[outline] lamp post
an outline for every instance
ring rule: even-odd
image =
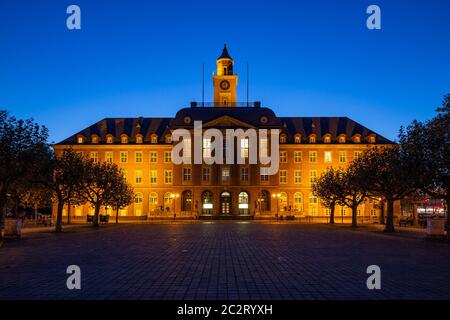
[[[281,194],[279,193],[277,194],[272,194],[272,196],[275,200],[276,197],[277,201],[277,206],[276,215],[276,219],[278,222],[279,208],[279,200],[281,196]]]
[[[179,194],[175,193],[174,195],[173,192],[171,196],[172,198],[173,211],[174,221],[176,218],[176,213],[175,211],[176,207],[175,198],[176,200],[179,196]]]

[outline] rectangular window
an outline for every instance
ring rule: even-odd
[[[354,159],[357,160],[362,156],[362,151],[355,151],[354,155]]]
[[[312,163],[316,163],[317,161],[317,152],[315,151],[310,151],[309,154],[309,161]]]
[[[264,168],[260,168],[260,181],[263,182],[267,182],[269,181],[268,168],[266,168],[262,167]]]
[[[300,163],[302,160],[302,152],[300,151],[295,151],[294,154],[294,162],[296,163]]]
[[[241,181],[247,182],[248,180],[249,182],[249,169],[248,167],[245,167],[241,168]]]
[[[165,184],[171,184],[172,182],[172,170],[165,170],[164,173],[164,180]]]
[[[230,168],[228,167],[223,167],[222,170],[222,182],[228,182],[230,179]]]
[[[135,154],[135,162],[138,163],[142,163],[143,159],[143,153],[139,151],[136,151]]]
[[[152,184],[156,184],[157,182],[157,170],[150,170],[150,183]]]
[[[189,138],[183,138],[183,157],[191,158],[191,139]]]
[[[122,173],[125,180],[127,180],[127,171],[126,170],[122,170]]]
[[[191,181],[191,168],[187,167],[184,167],[183,170],[183,181]]]
[[[157,155],[157,152],[150,152],[150,162],[153,163],[157,163],[157,157],[158,159]]]
[[[165,151],[164,154],[164,162],[167,163],[171,163],[172,159],[171,158],[171,151]]]
[[[209,182],[210,180],[210,178],[211,172],[209,167],[205,167],[203,168],[202,169],[202,181],[205,182]]]
[[[331,151],[325,151],[324,156],[324,161],[327,163],[331,163],[332,161],[332,156]]]
[[[280,163],[287,163],[287,151],[280,151]]]
[[[313,170],[311,170],[310,173],[310,184],[315,184],[317,181],[317,171]]]
[[[203,141],[203,158],[208,159],[212,157],[211,144],[211,138],[204,138]]]
[[[342,163],[346,162],[346,152],[344,151],[339,151],[339,162]]]
[[[128,152],[124,151],[121,151],[120,154],[120,162],[123,163],[127,163],[128,161]]]
[[[113,152],[106,152],[105,155],[105,161],[109,163],[113,163]]]
[[[98,161],[98,152],[90,152],[90,158],[93,162],[97,163]]]
[[[142,171],[135,171],[135,183],[138,184],[142,184]]]
[[[244,138],[240,140],[241,146],[241,158],[246,159],[249,157],[249,140],[248,138]]]
[[[294,183],[297,184],[301,184],[301,171],[299,170],[295,170],[294,173]]]
[[[285,170],[280,170],[279,173],[279,180],[280,184],[286,184],[287,182],[287,171]]]

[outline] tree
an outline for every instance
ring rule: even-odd
[[[433,197],[445,199],[447,208],[447,219],[446,223],[447,229],[447,237],[450,241],[450,216],[449,212],[450,202],[450,93],[443,98],[442,106],[437,109],[437,115],[432,119],[424,123],[416,121],[412,122],[406,129],[401,131],[400,136],[400,141],[403,147],[414,160],[416,163],[420,164],[419,170],[421,174],[418,178],[421,190]]]
[[[62,232],[62,214],[65,203],[70,203],[76,197],[77,197],[83,185],[83,181],[86,173],[86,163],[81,154],[76,152],[72,149],[65,149],[60,156],[57,155],[52,152],[48,154],[45,160],[46,166],[41,175],[40,182],[42,184],[54,193],[54,197],[57,203],[57,210],[55,232]]]
[[[114,189],[112,193],[112,196],[106,204],[110,206],[115,210],[116,216],[116,225],[118,222],[119,210],[125,208],[133,202],[134,191],[132,187],[127,183],[125,179],[119,180],[113,186]]]
[[[126,183],[122,172],[116,164],[105,162],[101,163],[90,161],[86,161],[86,175],[83,182],[82,193],[83,198],[94,207],[94,216],[93,227],[99,227],[99,215],[101,207],[110,204],[115,197],[116,185]]]
[[[312,188],[313,194],[321,199],[321,202],[324,207],[330,209],[330,219],[329,223],[334,225],[335,207],[339,202],[342,197],[342,182],[343,172],[340,170],[336,170],[330,167],[325,173],[321,175],[316,184],[314,184]]]
[[[339,202],[347,207],[351,208],[352,212],[352,227],[357,227],[357,213],[358,207],[365,199],[368,194],[366,187],[365,174],[366,174],[365,167],[364,163],[357,159],[352,162],[341,175],[341,187],[340,198]]]
[[[31,119],[25,120],[19,120],[14,117],[9,116],[8,111],[0,110],[0,241],[2,233],[4,216],[9,195],[13,194],[17,194],[17,187],[22,182],[33,180],[39,171],[39,159],[48,151],[49,147],[47,143],[48,131],[44,126],[40,126]]]
[[[360,173],[364,181],[364,188],[371,194],[382,197],[386,202],[387,207],[386,222],[384,232],[394,232],[394,202],[401,199],[417,190],[418,182],[419,169],[418,165],[400,145],[396,144],[391,146],[384,147],[376,147],[367,149],[357,161]]]

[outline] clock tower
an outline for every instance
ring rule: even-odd
[[[236,91],[238,79],[237,75],[233,73],[233,69],[234,61],[230,56],[228,52],[226,44],[225,43],[221,56],[216,60],[217,68],[217,72],[213,75],[214,95],[214,105],[217,107],[236,107]]]

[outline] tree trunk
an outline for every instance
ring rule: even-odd
[[[335,222],[334,220],[335,212],[335,205],[333,204],[330,209],[330,219],[329,223],[332,224],[336,223]]]
[[[355,205],[352,205],[352,228],[356,228],[357,226],[357,207],[359,206]]]
[[[100,227],[99,226],[99,214],[101,205],[98,202],[95,206],[95,209],[93,221],[93,226],[96,228]]]
[[[384,215],[385,209],[385,204],[383,200],[380,204],[380,224],[384,225],[385,223],[385,213]]]
[[[62,211],[63,213],[64,202],[61,196],[58,196],[57,212],[56,221],[55,231],[57,232],[61,232],[62,230]]]
[[[387,216],[386,223],[385,227],[384,232],[395,232],[394,221],[394,201],[395,200],[387,198]]]
[[[67,221],[68,226],[71,222],[71,215],[70,217],[71,211],[71,207],[70,202],[68,202],[67,215],[68,213],[67,220]]]
[[[119,208],[117,208],[116,211],[116,224],[118,224],[119,210]]]

